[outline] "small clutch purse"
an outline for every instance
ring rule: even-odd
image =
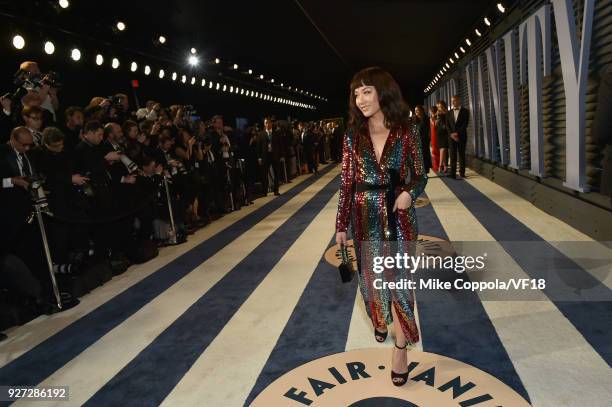
[[[342,262],[338,267],[342,283],[347,283],[352,281],[354,274],[353,263],[350,258],[347,247],[343,244],[340,244],[340,250],[341,254]]]

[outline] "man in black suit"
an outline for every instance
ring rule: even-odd
[[[460,96],[456,95],[452,97],[452,108],[446,116],[449,133],[450,172],[449,177],[452,178],[461,179],[465,177],[465,158],[467,138],[467,128],[469,121],[469,111],[461,106],[461,101]],[[459,176],[456,175],[457,165],[457,154],[459,157]]]
[[[3,245],[11,242],[25,223],[28,216],[32,210],[32,204],[29,191],[30,182],[29,178],[34,172],[33,166],[26,154],[34,143],[32,133],[25,127],[21,126],[16,128],[11,132],[10,139],[7,143],[0,145],[0,177],[2,181],[2,187],[0,191],[0,199],[3,209],[0,213],[0,218],[2,227]]]
[[[318,164],[316,158],[316,153],[318,145],[317,135],[312,131],[312,124],[305,124],[301,136],[301,141],[303,146],[304,156],[308,166],[309,173],[313,173],[318,174]]]
[[[283,155],[284,150],[284,142],[282,134],[278,131],[273,129],[273,124],[270,118],[264,119],[264,130],[258,135],[258,162],[262,171],[262,179],[265,193],[267,194],[268,188],[268,176],[269,168],[272,167],[274,175],[274,179],[273,190],[275,195],[280,195],[279,190],[280,164],[280,160]]]

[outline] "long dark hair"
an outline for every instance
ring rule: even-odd
[[[380,106],[384,116],[385,126],[389,128],[407,124],[410,120],[410,109],[404,101],[401,92],[400,87],[390,74],[379,67],[370,67],[360,71],[354,75],[350,83],[349,106],[349,116],[348,127],[355,134],[368,119],[362,113],[356,105],[355,89],[364,86],[374,86],[377,92]]]

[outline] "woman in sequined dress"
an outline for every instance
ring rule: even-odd
[[[351,81],[349,103],[349,126],[343,142],[343,152],[341,185],[336,223],[336,240],[338,244],[347,244],[347,228],[351,225],[358,266],[358,282],[368,315],[372,321],[376,341],[383,342],[387,337],[387,325],[393,324],[396,340],[392,358],[392,380],[395,385],[403,385],[407,380],[407,357],[406,346],[419,342],[419,334],[414,315],[414,292],[407,289],[381,289],[375,284],[375,280],[396,281],[411,277],[408,269],[386,269],[375,273],[373,260],[375,256],[387,255],[395,256],[395,252],[413,254],[418,234],[415,205],[416,198],[423,192],[427,179],[424,169],[420,139],[416,125],[409,117],[409,109],[403,101],[400,88],[390,74],[377,67],[371,67],[358,72]]]

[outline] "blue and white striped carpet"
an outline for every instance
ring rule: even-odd
[[[41,317],[24,326],[9,330],[9,339],[0,345],[0,385],[43,386],[70,386],[70,401],[30,403],[34,405],[149,406],[204,406],[227,407],[248,405],[263,389],[286,372],[314,359],[351,349],[393,346],[390,337],[384,345],[375,342],[355,282],[341,285],[336,270],[323,259],[324,252],[333,242],[340,166],[325,166],[317,177],[301,177],[281,189],[281,197],[266,197],[201,229],[183,245],[163,249],[155,260],[135,267],[84,297],[80,305],[63,313]],[[568,302],[546,299],[539,301],[484,301],[471,292],[424,292],[437,298],[417,298],[418,319],[422,336],[418,350],[440,354],[472,365],[501,380],[535,406],[608,406],[612,398],[612,302]],[[592,240],[583,234],[477,174],[471,172],[464,182],[431,177],[425,191],[432,204],[418,209],[420,233],[455,241],[533,241],[557,256],[563,256],[588,278],[598,279],[608,291],[612,286],[609,265],[596,264],[556,242]],[[525,261],[514,246],[501,249],[510,270],[519,277],[538,276],[538,266]],[[601,246],[602,255],[610,257],[610,247]]]

